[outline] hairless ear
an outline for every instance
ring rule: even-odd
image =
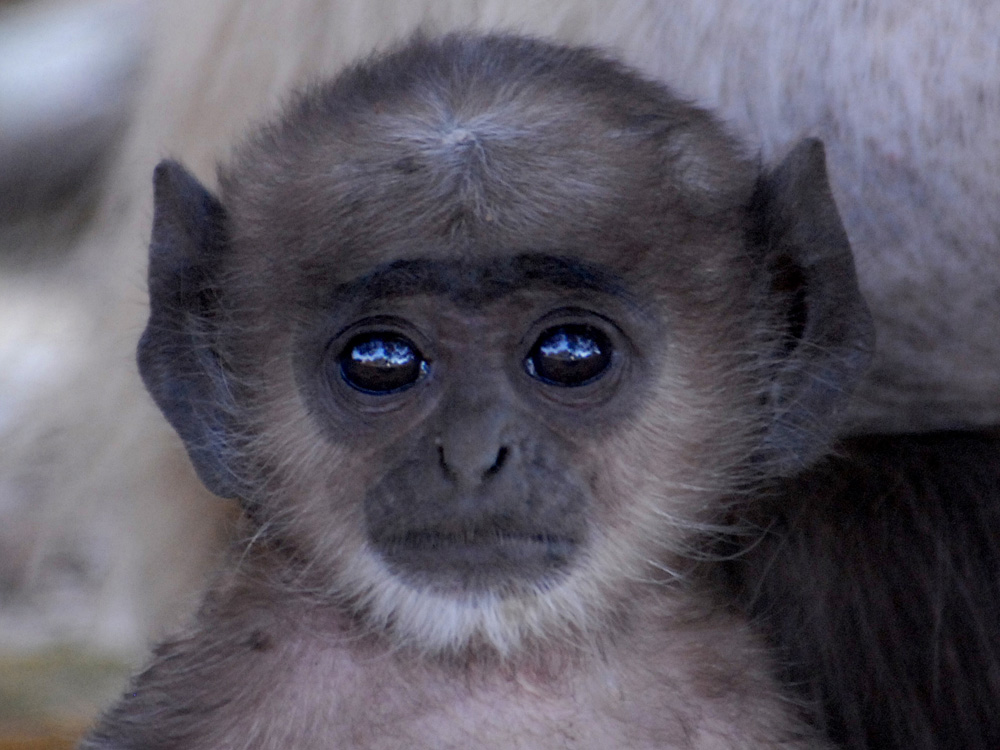
[[[226,213],[220,202],[177,162],[162,161],[154,171],[154,215],[148,273],[150,312],[148,323],[139,343],[137,356],[140,374],[152,397],[181,438],[202,482],[214,493],[228,498],[240,495],[233,467],[230,390],[215,346],[218,311],[217,268],[226,246]]]
[[[762,180],[755,203],[771,269],[775,296],[784,300],[789,333],[772,395],[773,423],[768,437],[769,453],[780,473],[798,470],[819,456],[833,437],[852,391],[869,364],[874,341],[874,330],[869,312],[859,290],[851,250],[828,183],[823,144],[808,138],[797,145],[777,168]]]

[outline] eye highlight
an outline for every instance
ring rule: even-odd
[[[382,395],[396,392],[409,387],[425,377],[429,370],[428,363],[414,344],[406,338],[398,334],[385,332],[374,332],[359,335],[350,340],[339,356],[341,376],[346,383],[357,390],[367,393]]]
[[[541,334],[525,361],[525,368],[529,375],[547,384],[565,387],[574,387],[584,385],[601,377],[611,365],[613,349],[608,337],[598,329],[585,325],[563,325],[548,329]]]

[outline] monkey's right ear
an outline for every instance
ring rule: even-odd
[[[832,441],[855,385],[868,367],[875,341],[871,316],[859,289],[851,249],[830,189],[822,142],[808,138],[793,148],[784,161],[761,182],[755,204],[761,224],[759,242],[766,248],[775,296],[784,300],[787,334],[776,359],[780,362],[771,393],[773,421],[767,440],[772,464],[780,473],[794,473],[818,458]]]
[[[165,159],[154,171],[154,213],[148,276],[151,315],[138,347],[137,358],[141,378],[162,412],[181,437],[200,479],[213,493],[225,497],[240,497],[234,464],[232,419],[234,412],[230,390],[216,344],[219,306],[218,266],[227,244],[227,217],[222,204],[179,164]]]

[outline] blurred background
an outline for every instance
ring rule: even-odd
[[[0,750],[69,747],[100,707],[117,693],[154,641],[183,622],[195,605],[224,543],[234,507],[201,489],[176,438],[145,394],[135,371],[134,348],[146,320],[145,254],[152,214],[150,175],[159,158],[179,158],[207,185],[214,186],[214,167],[248,125],[272,111],[292,89],[415,30],[507,29],[600,46],[717,113],[766,165],[807,135],[824,139],[834,193],[855,252],[862,289],[872,309],[879,338],[874,366],[855,399],[850,431],[919,430],[1000,424],[1000,26],[1000,3],[992,0],[846,0],[801,4],[783,0],[173,0],[0,0]]]
[[[47,390],[72,387],[70,374],[83,358],[92,309],[83,295],[66,294],[65,274],[73,273],[75,249],[98,210],[100,192],[130,116],[147,55],[149,15],[144,3],[133,0],[0,0],[0,434],[31,423],[26,413]],[[26,451],[17,471],[0,472],[0,748],[68,747],[101,705],[120,691],[136,636],[128,615],[114,616],[114,601],[108,602],[111,621],[94,622],[95,603],[104,598],[111,562],[106,535],[115,532],[85,523],[53,523],[51,515],[72,512],[45,497],[50,488],[42,475],[53,470],[39,453]],[[8,468],[16,458],[8,454],[3,464]]]

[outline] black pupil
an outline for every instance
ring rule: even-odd
[[[394,334],[373,333],[361,335],[351,340],[341,355],[340,364],[343,379],[350,385],[360,391],[379,394],[394,392],[410,386],[422,377],[427,371],[427,364],[414,345],[404,337]]]
[[[598,378],[607,370],[611,362],[612,349],[606,335],[589,326],[560,326],[544,332],[535,345],[524,364],[531,375],[547,383],[563,386],[580,386]]]

